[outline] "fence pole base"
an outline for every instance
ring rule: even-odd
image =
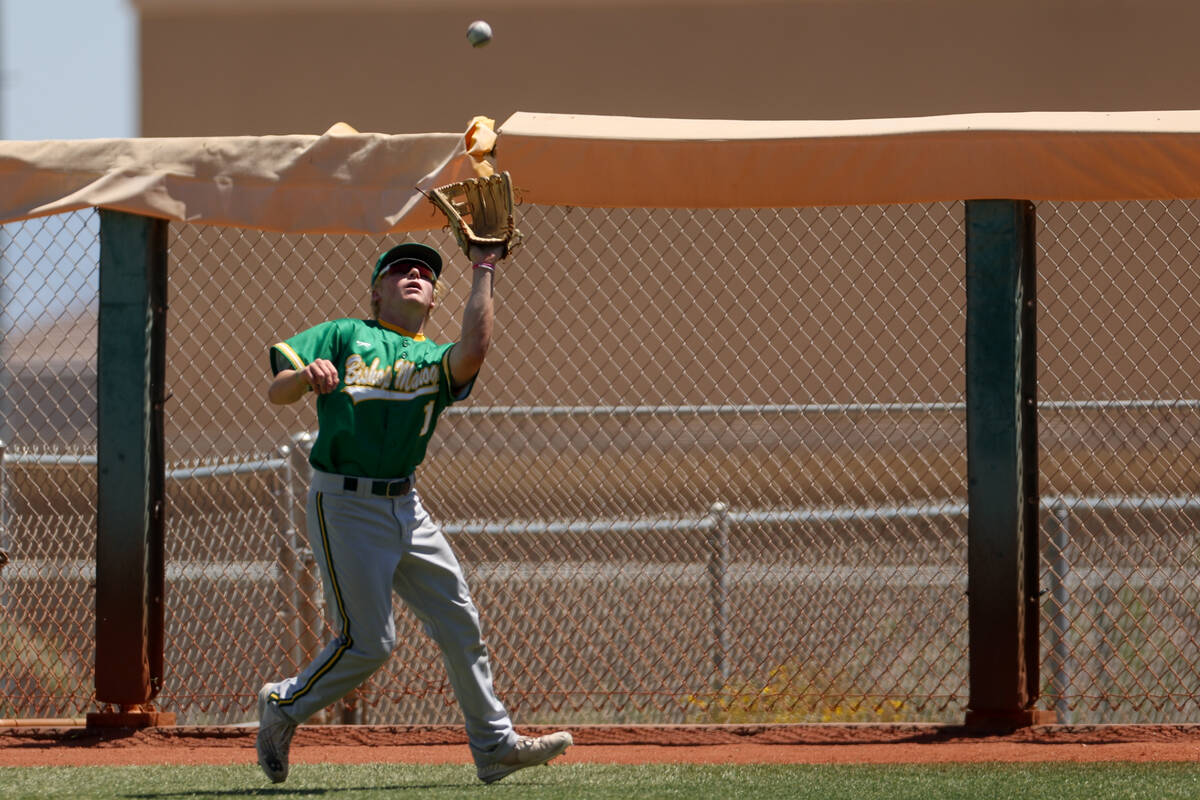
[[[1056,711],[1043,709],[1026,709],[1018,711],[967,711],[965,717],[965,727],[977,731],[1003,731],[1040,725],[1058,724],[1058,717]]]
[[[91,712],[86,715],[86,728],[141,728],[174,726],[176,722],[176,713],[160,711],[139,706],[122,706],[120,711]]]

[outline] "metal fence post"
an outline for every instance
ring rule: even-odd
[[[88,714],[88,726],[133,726],[174,724],[174,715],[147,707],[162,689],[163,669],[164,594],[163,531],[165,492],[163,425],[168,227],[166,220],[101,209],[100,214],[100,281],[97,359],[97,515],[95,604],[96,628],[95,681],[97,702],[119,705],[122,712]]]
[[[1018,200],[974,200],[966,202],[966,388],[968,535],[969,701],[965,724],[978,728],[1020,726],[1052,721],[1053,713],[1033,708],[1038,696],[1039,567],[1036,402],[1036,213],[1031,203]]]
[[[1059,724],[1070,724],[1069,706],[1066,696],[1070,689],[1073,669],[1069,638],[1070,624],[1069,608],[1070,596],[1068,585],[1071,569],[1068,553],[1070,538],[1070,509],[1061,499],[1052,504],[1048,520],[1051,527],[1049,562],[1049,592],[1053,607],[1048,635],[1052,660],[1052,673],[1050,679],[1050,691],[1055,697],[1055,710]]]
[[[5,459],[6,443],[0,439],[0,550],[7,551],[9,546],[8,535],[8,502]]]
[[[322,646],[321,634],[324,629],[323,597],[315,558],[305,536],[300,535],[296,526],[296,556],[298,563],[295,600],[296,616],[299,634],[297,638],[298,662],[301,667],[316,658]],[[308,459],[315,437],[307,431],[292,436],[292,477],[307,485],[311,472]],[[322,724],[328,721],[328,713],[323,709],[310,720],[315,724]]]
[[[288,659],[292,668],[297,670],[303,665],[299,648],[299,620],[295,612],[298,589],[298,546],[295,521],[295,497],[292,458],[293,446],[283,444],[277,448],[282,464],[274,473],[276,504],[278,519],[278,561],[279,577],[277,587],[278,602],[275,623],[287,634]]]
[[[728,682],[730,675],[728,660],[728,619],[726,578],[728,561],[728,513],[726,503],[716,501],[710,508],[709,563],[708,567],[711,581],[712,616],[714,681],[719,682],[717,688],[724,687]]]
[[[0,439],[0,571],[9,562],[11,544],[9,537],[8,487],[6,477],[7,468],[5,461],[6,445],[4,441]],[[8,608],[7,582],[0,582],[0,609]]]

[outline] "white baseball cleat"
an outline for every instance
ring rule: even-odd
[[[258,692],[259,727],[256,744],[258,763],[268,778],[274,783],[283,782],[287,777],[289,769],[288,759],[291,741],[297,725],[281,711],[276,704],[270,701],[269,696],[276,688],[276,684],[265,683]]]
[[[499,760],[478,766],[477,773],[480,780],[489,784],[500,780],[519,769],[545,764],[562,753],[573,744],[573,737],[569,732],[561,731],[540,737],[518,737],[515,747]]]

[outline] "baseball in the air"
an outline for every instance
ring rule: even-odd
[[[476,20],[469,24],[467,31],[467,38],[471,45],[476,48],[484,46],[490,42],[492,38],[492,30],[490,25],[486,22],[482,20]]]

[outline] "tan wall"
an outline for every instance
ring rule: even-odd
[[[674,117],[769,119],[877,118],[985,111],[1178,109],[1200,107],[1200,59],[1195,58],[1194,33],[1200,26],[1200,4],[1188,0],[1020,0],[1002,3],[961,0],[801,0],[797,2],[648,0],[647,4],[495,2],[485,8],[497,38],[486,48],[473,50],[465,43],[465,25],[481,11],[464,3],[372,2],[320,3],[250,2],[251,13],[186,1],[141,0],[142,132],[143,136],[319,133],[340,120],[361,130],[400,133],[462,130],[474,114],[503,120],[516,111]]]

